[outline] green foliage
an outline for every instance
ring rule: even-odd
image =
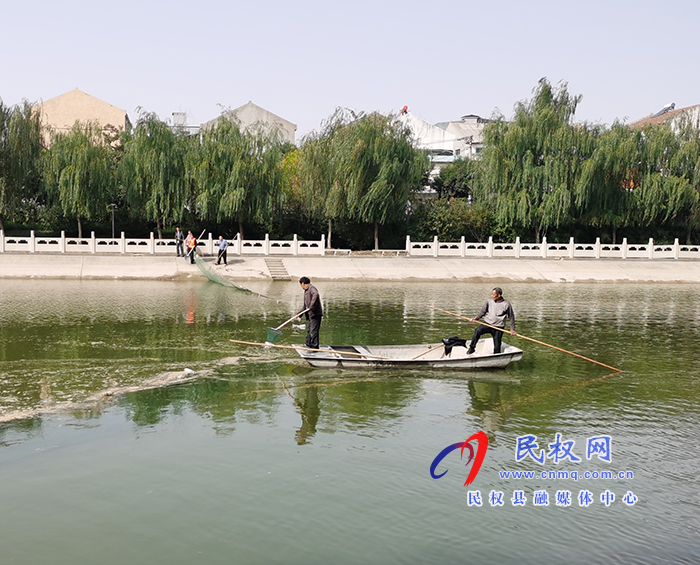
[[[189,173],[195,184],[197,193],[197,209],[204,219],[235,220],[241,225],[241,237],[243,221],[269,224],[281,209],[283,179],[282,159],[285,147],[275,138],[260,132],[241,131],[236,123],[223,117],[216,126],[202,133],[200,153],[194,167]]]
[[[534,229],[537,235],[550,227],[570,223],[574,214],[572,207],[577,177],[586,159],[594,150],[595,135],[587,126],[571,124],[581,96],[569,96],[565,83],[556,91],[544,77],[539,82],[531,102],[521,102],[516,105],[514,121],[510,122],[501,117],[489,123],[485,130],[485,147],[482,153],[482,191],[479,196],[492,208],[499,224],[506,226],[518,226]]]
[[[44,146],[39,113],[33,110],[32,106],[25,100],[22,104],[11,107],[7,106],[0,99],[0,229],[3,229],[2,217],[16,212],[24,200],[36,200],[39,192],[42,179],[42,157]]]
[[[124,200],[132,209],[144,214],[147,220],[156,221],[159,231],[162,224],[168,222],[179,222],[192,195],[192,189],[186,178],[186,166],[192,152],[196,150],[196,139],[189,138],[182,132],[173,132],[169,126],[152,113],[141,113],[133,134],[124,144],[123,156],[119,165],[119,177],[124,189]]]
[[[106,216],[107,205],[114,199],[116,191],[116,169],[113,151],[103,138],[101,126],[94,124],[76,124],[68,134],[54,134],[50,150],[46,153],[45,166],[45,182],[50,201],[58,203],[65,215],[76,218],[78,223],[78,235],[82,237],[82,228],[81,219],[100,219]]]
[[[471,198],[474,192],[474,188],[478,182],[478,178],[481,161],[470,159],[461,159],[442,168],[438,176],[432,182],[432,187],[437,193],[439,198],[444,197]]]
[[[177,223],[214,229],[231,237],[244,225],[255,236],[318,238],[326,229],[330,246],[333,228],[339,246],[361,249],[378,245],[380,226],[384,244],[399,248],[407,232],[413,239],[475,240],[539,239],[545,232],[550,240],[576,240],[656,239],[670,241],[685,234],[687,243],[700,227],[700,132],[697,121],[676,117],[673,126],[657,125],[638,130],[618,122],[609,127],[573,123],[580,97],[568,94],[566,84],[554,87],[543,77],[534,89],[532,99],[516,103],[512,120],[497,115],[485,128],[485,148],[476,160],[461,160],[445,167],[431,183],[439,198],[423,202],[415,192],[427,183],[428,157],[413,146],[411,132],[391,116],[337,110],[320,129],[303,139],[299,149],[256,131],[241,131],[237,124],[223,118],[217,127],[190,138],[183,129],[175,130],[152,114],[142,112],[133,132],[82,125],[63,136],[54,136],[54,145],[46,150],[39,114],[28,102],[10,108],[0,101],[0,230],[4,216],[15,231],[31,226],[47,231],[64,229],[67,217],[85,221],[104,222],[103,233],[112,233],[107,204],[118,204],[115,221],[126,232],[145,234],[155,226],[159,232]]]
[[[324,126],[322,133],[310,136],[301,148],[300,163],[300,176],[311,196],[316,202],[309,205],[315,212],[328,219],[343,220],[375,224],[375,247],[378,246],[378,226],[399,220],[405,215],[407,203],[411,191],[420,187],[420,182],[429,166],[427,155],[412,146],[410,129],[390,117],[375,113],[360,116],[348,111],[338,110]]]
[[[465,198],[439,198],[429,203],[426,217],[424,221],[425,239],[431,239],[436,235],[440,241],[458,241],[464,236],[467,241],[476,241],[481,242],[488,239],[493,233],[494,225],[493,219],[484,205],[471,205]]]

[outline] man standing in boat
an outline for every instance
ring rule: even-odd
[[[495,287],[491,292],[490,298],[486,301],[477,315],[469,321],[476,323],[478,319],[483,317],[483,323],[500,328],[505,328],[506,316],[509,320],[510,324],[510,335],[516,335],[515,326],[515,315],[511,304],[503,298],[501,287]],[[491,328],[484,325],[479,325],[475,330],[471,341],[467,351],[467,355],[472,355],[475,351],[476,345],[481,335],[488,333],[493,336],[494,350],[494,354],[500,354],[503,331]]]
[[[306,310],[305,316],[308,322],[307,327],[306,348],[319,349],[319,334],[323,311],[319,294],[317,290],[311,283],[310,279],[304,276],[299,279],[299,283],[304,291],[304,309],[297,315],[300,316]]]

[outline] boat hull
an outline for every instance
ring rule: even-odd
[[[502,369],[512,362],[522,359],[523,351],[516,347],[503,343],[501,353],[494,355],[492,339],[481,339],[474,354],[467,356],[465,347],[454,347],[450,355],[445,357],[443,344],[429,344],[394,346],[321,346],[321,351],[309,351],[302,349],[297,349],[298,354],[313,367],[324,368],[339,368],[402,369],[452,369],[465,370]]]

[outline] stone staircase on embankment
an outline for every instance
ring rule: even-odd
[[[283,260],[278,258],[265,258],[264,260],[268,271],[273,281],[279,280],[282,281],[287,281],[291,280],[291,278],[285,267]]]

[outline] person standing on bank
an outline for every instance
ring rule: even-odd
[[[185,236],[183,232],[181,231],[179,227],[176,227],[176,230],[174,238],[176,243],[176,257],[184,257],[184,246]]]
[[[195,236],[193,236],[192,232],[188,230],[188,235],[186,239],[186,244],[188,249],[188,253],[185,257],[189,256],[191,264],[195,264],[195,259],[197,240]]]
[[[319,333],[323,312],[322,306],[319,294],[317,290],[311,283],[310,279],[304,276],[299,279],[299,283],[304,291],[304,309],[298,314],[298,318],[306,310],[305,316],[308,322],[307,327],[306,347],[314,349],[319,349]]]
[[[217,260],[216,265],[220,264],[221,260],[223,260],[224,265],[227,265],[227,253],[228,241],[221,236],[220,235],[217,244],[219,248],[218,256]]]
[[[483,322],[492,326],[500,328],[505,328],[506,317],[509,319],[510,327],[510,335],[516,335],[515,326],[516,321],[512,305],[502,297],[503,292],[500,287],[495,287],[491,292],[490,298],[486,301],[477,315],[469,321],[476,323],[478,319],[483,317]],[[481,335],[489,333],[493,336],[494,350],[494,354],[501,353],[502,336],[503,332],[480,324],[475,330],[467,351],[467,355],[472,355],[475,351],[476,345]]]

